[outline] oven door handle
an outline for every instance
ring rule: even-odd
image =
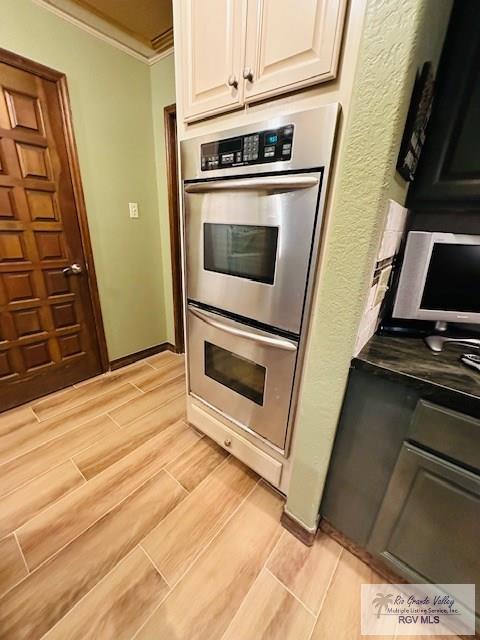
[[[185,192],[190,193],[207,193],[213,191],[247,190],[284,191],[303,189],[313,187],[319,184],[319,178],[312,176],[275,176],[273,177],[237,179],[185,184]]]
[[[282,339],[262,335],[252,331],[248,331],[223,324],[222,322],[215,319],[212,314],[203,311],[190,305],[187,307],[191,313],[200,320],[213,327],[226,333],[247,339],[264,345],[289,351],[297,351],[297,346],[293,343]]]

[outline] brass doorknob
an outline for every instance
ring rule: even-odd
[[[231,445],[231,441],[230,439],[226,439],[224,442],[224,444],[226,447],[230,447]]]
[[[65,267],[62,271],[65,276],[75,275],[79,275],[81,274],[83,270],[80,264],[76,263],[73,263],[72,265]]]

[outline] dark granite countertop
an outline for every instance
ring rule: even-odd
[[[388,378],[415,388],[421,396],[452,408],[480,417],[480,373],[462,364],[459,359],[462,354],[467,352],[480,353],[478,349],[460,345],[447,345],[441,353],[435,354],[426,345],[422,339],[399,337],[379,336],[375,335],[367,344],[356,358],[351,362],[354,368],[367,370],[376,375]]]

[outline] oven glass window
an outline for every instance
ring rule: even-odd
[[[205,374],[221,384],[229,388],[259,405],[263,406],[266,371],[265,367],[235,354],[231,352],[206,341],[205,344]]]
[[[205,223],[203,227],[204,237],[204,266],[205,270],[217,272],[244,278],[271,285],[274,281],[278,236],[278,227],[245,225]]]

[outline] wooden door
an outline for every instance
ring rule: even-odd
[[[250,75],[250,79],[245,82],[245,102],[266,97],[319,82],[330,80],[336,76],[346,4],[346,0],[302,0],[300,4],[297,0],[248,0],[247,36],[245,76]]]
[[[182,0],[180,4],[182,29],[181,34],[182,63],[184,115],[185,121],[190,121],[237,107],[243,103],[243,82],[241,78],[242,63],[244,55],[246,8],[246,0]]]
[[[102,372],[102,365],[90,289],[93,275],[84,255],[85,228],[80,227],[71,167],[73,149],[67,146],[65,105],[61,100],[61,74],[49,79],[1,61],[14,56],[0,52],[0,411]],[[65,271],[71,264],[77,264],[82,273],[66,275]],[[22,64],[21,59],[14,59],[16,63]]]
[[[181,241],[181,223],[179,201],[178,158],[176,104],[164,107],[165,142],[169,213],[170,242],[171,258],[173,305],[175,340],[175,353],[184,353],[184,314],[182,276]]]

